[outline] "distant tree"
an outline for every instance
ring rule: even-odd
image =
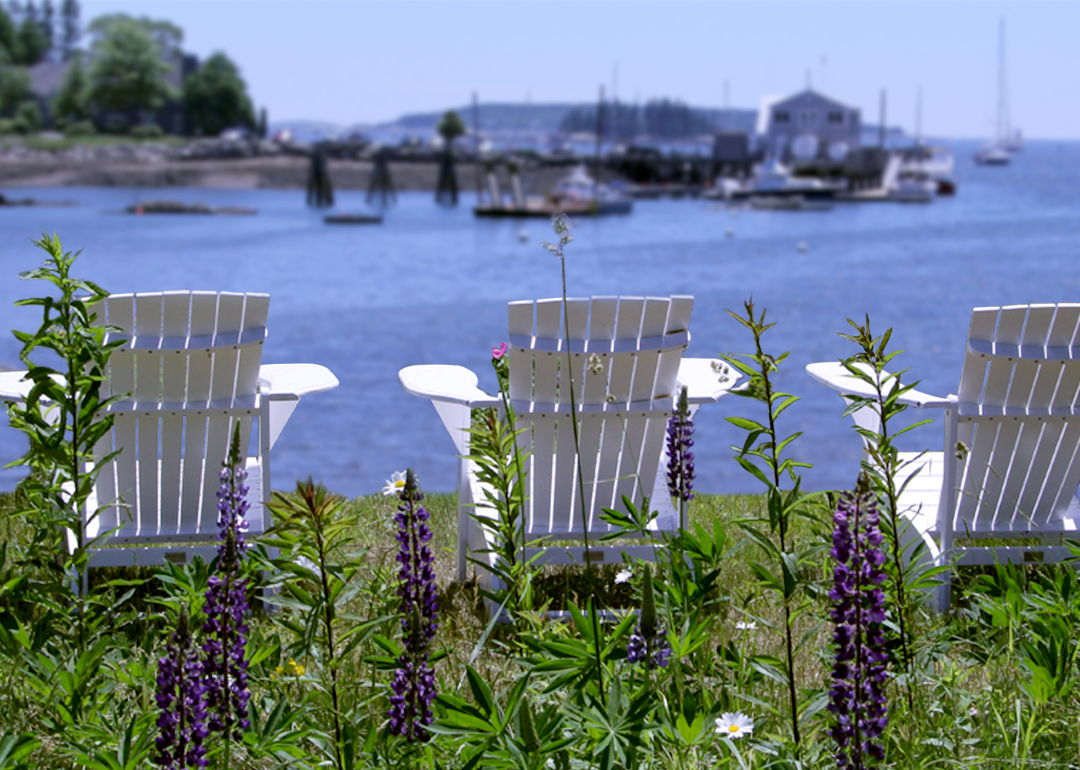
[[[165,76],[172,68],[164,59],[163,51],[167,51],[171,57],[175,48],[164,49],[162,43],[171,46],[174,33],[177,48],[182,35],[178,28],[165,22],[154,22],[148,19],[135,19],[120,13],[95,19],[88,28],[93,37],[89,75],[90,85],[90,101],[94,106],[125,115],[129,127],[138,124],[140,113],[145,111],[156,112],[168,98],[175,97],[175,91],[165,82]]]
[[[36,10],[34,14],[25,13],[18,28],[16,48],[16,61],[26,66],[31,66],[43,60],[48,50],[48,42],[36,17]]]
[[[23,68],[9,64],[0,63],[0,115],[7,116],[14,115],[20,104],[34,99],[30,88],[30,77]]]
[[[645,130],[650,136],[661,138],[682,138],[711,132],[713,128],[712,123],[706,116],[681,102],[664,98],[659,100],[651,100],[645,105],[643,117]]]
[[[132,17],[126,14],[119,13],[100,16],[92,20],[88,27],[92,40],[91,46],[96,45],[99,39],[114,34],[115,30],[134,25],[148,34],[157,46],[161,57],[165,59],[175,59],[180,57],[183,38],[183,30],[173,23],[163,20],[157,20],[146,17]]]
[[[454,110],[448,110],[442,117],[438,125],[437,130],[440,135],[443,139],[448,149],[451,148],[454,140],[466,132],[466,128],[460,116]]]
[[[10,15],[0,5],[0,64],[13,62],[16,58],[15,51],[17,44],[17,37],[16,26]]]
[[[78,0],[63,0],[60,12],[61,21],[60,56],[63,61],[70,61],[75,54],[81,35],[80,12]]]
[[[245,84],[235,64],[223,53],[218,52],[210,56],[197,71],[188,76],[184,83],[183,95],[184,105],[195,132],[207,136],[216,136],[229,127],[242,126],[255,130],[256,124],[253,109]]]
[[[74,56],[62,82],[58,93],[53,102],[52,109],[54,115],[61,126],[76,122],[90,119],[91,113],[89,104],[90,98],[90,81],[81,56]]]
[[[53,54],[55,49],[55,9],[52,0],[44,0],[39,24],[47,44],[45,58],[53,58]]]

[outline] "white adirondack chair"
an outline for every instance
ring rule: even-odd
[[[911,460],[901,481],[918,471],[899,501],[899,509],[910,523],[905,536],[905,545],[922,540],[926,560],[937,564],[958,565],[1055,561],[1070,555],[1062,540],[1075,535],[1080,506],[1076,497],[1080,477],[1080,341],[1077,337],[1080,304],[1047,304],[977,308],[973,312],[958,394],[942,398],[912,391],[901,401],[916,408],[944,408],[945,416],[944,452],[900,453],[901,462]],[[838,362],[808,365],[808,374],[844,394],[873,396],[866,384],[851,376]],[[1003,547],[956,546],[956,539],[971,541],[1001,539],[1036,542]],[[949,574],[932,603],[944,611],[950,604]],[[854,415],[858,424],[876,431],[877,415],[864,408]]]
[[[102,470],[87,509],[91,513],[100,505],[108,506],[85,524],[88,539],[111,531],[107,546],[94,551],[89,562],[92,567],[184,562],[195,553],[210,561],[218,545],[194,545],[217,541],[219,477],[236,423],[240,425],[241,450],[248,452],[253,424],[257,424],[257,450],[246,460],[250,532],[258,534],[270,526],[270,517],[261,502],[271,498],[269,452],[302,396],[335,388],[339,382],[327,368],[312,364],[260,365],[269,303],[269,294],[191,291],[111,295],[95,307],[99,322],[121,328],[108,337],[127,341],[112,353],[102,395],[132,394],[109,409],[115,416],[113,428],[94,449],[97,458],[121,448],[120,454]],[[0,400],[22,400],[30,389],[21,372],[0,373]]]
[[[721,375],[713,372],[710,360],[681,358],[690,338],[688,328],[693,302],[690,296],[663,297],[600,297],[568,300],[569,338],[580,441],[580,458],[585,494],[584,512],[579,491],[569,389],[566,385],[566,345],[562,331],[564,312],[562,299],[512,302],[508,304],[510,397],[521,433],[518,445],[529,454],[526,464],[525,542],[538,539],[580,543],[588,530],[592,562],[617,562],[621,553],[652,559],[653,545],[599,544],[600,538],[614,528],[599,517],[604,507],[624,510],[624,494],[639,507],[646,492],[659,514],[653,525],[657,533],[677,531],[680,519],[671,502],[663,473],[658,473],[665,451],[666,426],[681,385],[687,385],[692,408],[721,398],[736,381],[737,375],[725,366]],[[424,365],[403,368],[398,376],[407,393],[432,400],[460,455],[467,455],[471,409],[502,406],[501,398],[480,391],[476,374],[460,366]],[[465,580],[468,554],[494,563],[492,533],[472,518],[493,513],[475,504],[486,499],[471,463],[462,459],[459,467],[458,579]],[[524,559],[538,558],[536,563],[586,563],[583,545],[526,547]],[[587,364],[595,353],[601,369],[595,374]]]

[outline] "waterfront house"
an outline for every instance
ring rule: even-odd
[[[767,154],[780,157],[784,161],[842,160],[849,151],[860,146],[861,124],[860,110],[810,89],[792,96],[763,104],[762,124],[764,122],[765,149]]]

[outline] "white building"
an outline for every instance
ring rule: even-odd
[[[778,157],[786,161],[790,159],[808,161],[822,159],[842,160],[850,150],[860,147],[861,123],[860,110],[808,89],[788,98],[763,102],[759,125],[763,122],[766,155]]]

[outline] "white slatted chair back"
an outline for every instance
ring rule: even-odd
[[[673,402],[680,360],[689,342],[689,322],[693,304],[693,297],[598,297],[568,300],[565,309],[561,298],[509,303],[509,395],[517,416],[521,448],[528,452],[526,536],[580,541],[587,526],[590,535],[602,536],[613,528],[599,517],[604,507],[624,510],[623,495],[640,505],[643,493],[652,494]],[[582,509],[570,401],[571,379],[578,413],[581,471],[585,503]],[[567,338],[571,360],[567,363]]]
[[[1077,410],[1080,387],[1080,342],[1077,338],[1080,303],[977,308],[973,312],[956,407],[957,439],[967,447],[966,458],[957,461],[957,496],[952,528],[957,536],[988,537],[1063,531],[1065,516],[1077,514],[1073,496],[1080,482],[1080,414]],[[955,455],[955,448],[946,446],[946,456]]]
[[[103,395],[132,394],[109,410],[115,415],[113,428],[94,449],[98,459],[120,448],[124,451],[100,473],[96,494],[101,504],[120,501],[106,508],[90,532],[115,530],[112,543],[201,541],[217,537],[217,490],[235,423],[240,424],[240,445],[245,458],[254,418],[259,414],[257,389],[270,295],[193,291],[111,295],[94,308],[99,323],[119,327],[108,339],[126,341],[111,356]],[[257,530],[262,520],[261,506],[253,505],[247,519]],[[258,497],[258,479],[248,481]]]

